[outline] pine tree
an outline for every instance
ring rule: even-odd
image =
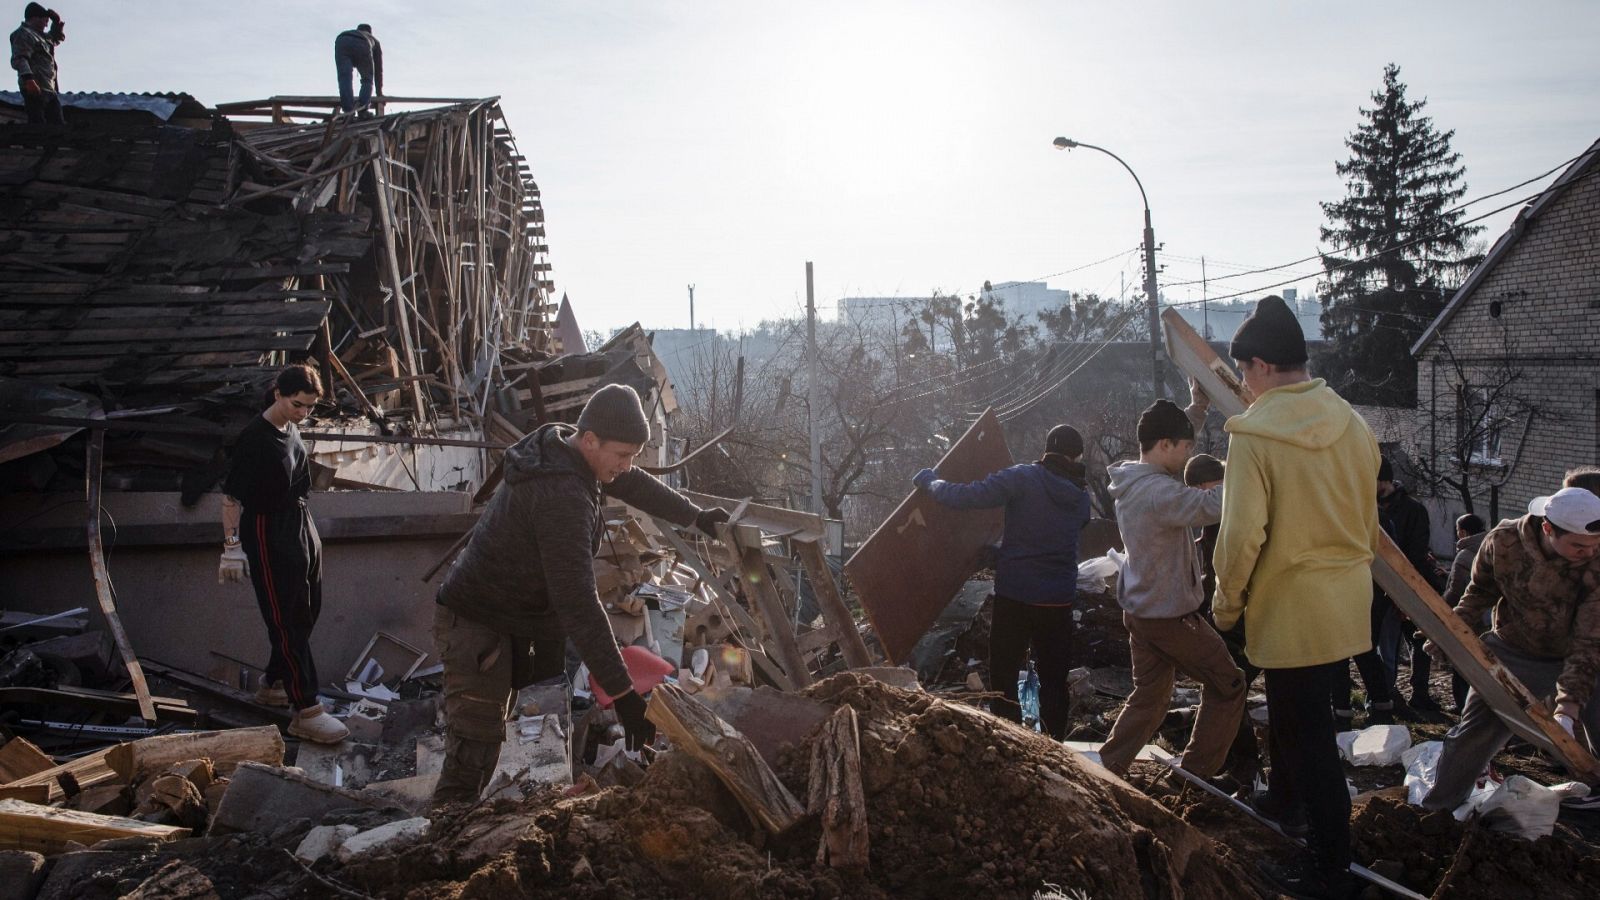
[[[1320,229],[1322,242],[1330,248],[1320,255],[1328,278],[1323,294],[1322,326],[1327,345],[1315,361],[1316,370],[1353,402],[1410,407],[1416,400],[1416,366],[1409,350],[1461,280],[1482,257],[1468,248],[1482,227],[1461,224],[1465,211],[1451,208],[1467,193],[1461,156],[1450,147],[1454,131],[1437,131],[1431,118],[1421,114],[1427,100],[1408,101],[1397,64],[1385,67],[1383,89],[1371,95],[1375,106],[1359,110],[1364,120],[1345,141],[1352,155],[1335,168],[1347,185],[1344,199],[1320,204],[1329,223]]]

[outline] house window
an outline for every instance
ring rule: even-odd
[[[1459,395],[1457,417],[1457,431],[1459,438],[1464,444],[1469,462],[1480,465],[1502,465],[1502,438],[1505,421],[1494,401],[1495,392],[1489,387],[1469,385],[1462,385]]]

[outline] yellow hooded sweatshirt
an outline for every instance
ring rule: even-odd
[[[1243,413],[1227,420],[1225,428],[1230,434],[1221,523],[1214,558],[1217,579],[1214,615],[1217,627],[1227,630],[1244,615],[1246,652],[1251,663],[1262,668],[1298,668],[1342,660],[1371,648],[1370,606],[1373,592],[1370,568],[1380,535],[1376,506],[1376,483],[1381,454],[1367,423],[1320,378],[1267,390]]]

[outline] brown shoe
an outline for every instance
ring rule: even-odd
[[[287,729],[290,735],[316,743],[325,744],[337,744],[349,737],[349,730],[343,723],[333,717],[320,704],[295,713]]]
[[[280,708],[289,706],[289,699],[286,692],[280,682],[264,683],[254,694],[254,701],[261,705]]]

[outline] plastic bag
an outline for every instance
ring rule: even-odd
[[[1401,764],[1404,752],[1411,748],[1412,742],[1409,731],[1404,725],[1374,725],[1358,731],[1349,731],[1338,734],[1336,738],[1342,756],[1354,766],[1385,766]]]
[[[1485,778],[1453,812],[1454,819],[1463,820],[1476,813],[1482,817],[1484,825],[1492,830],[1512,833],[1525,839],[1532,840],[1552,834],[1562,799],[1582,796],[1588,793],[1588,787],[1575,781],[1546,787],[1519,775],[1512,775],[1502,782]],[[1442,751],[1442,741],[1429,741],[1411,748],[1401,756],[1407,772],[1405,780],[1408,802],[1419,805],[1436,783],[1439,757]]]
[[[1118,575],[1126,557],[1113,549],[1106,555],[1083,561],[1078,564],[1077,590],[1094,593],[1103,593],[1107,588],[1107,580]]]
[[[1029,668],[1024,672],[1019,672],[1018,688],[1019,702],[1024,723],[1028,724],[1036,730],[1040,730],[1039,679],[1030,661]]]

